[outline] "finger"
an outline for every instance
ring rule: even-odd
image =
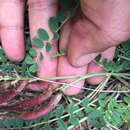
[[[86,20],[87,21],[81,21],[81,20],[74,23],[73,23],[72,27],[72,31],[70,37],[68,41],[69,45],[68,46],[68,57],[69,61],[72,65],[77,66],[77,67],[86,65],[96,57],[100,51],[100,50],[104,49],[104,46],[103,46],[99,36],[98,37],[99,33],[98,30],[93,24]]]
[[[32,39],[36,36],[37,32],[38,29],[40,28],[44,28],[49,34],[52,39],[52,33],[49,27],[48,26],[48,22],[49,18],[56,15],[57,9],[57,0],[53,1],[55,0],[46,0],[48,1],[42,0],[30,0],[28,1],[29,7],[29,19],[30,29],[31,39]],[[43,49],[37,49],[38,54],[39,53],[42,52],[44,56],[44,60],[42,61],[39,60],[39,58],[37,58],[37,61],[39,65],[39,70],[38,75],[39,77],[48,76],[56,76],[56,70],[57,60],[55,59],[51,59],[49,54]],[[53,51],[56,51],[57,47],[56,45],[54,48],[53,46]]]
[[[3,48],[5,52],[7,57],[11,60],[16,61],[21,61],[24,57],[24,40],[23,29],[23,25],[24,7],[24,1],[18,0],[1,0],[0,5],[0,34]]]
[[[58,76],[78,76],[86,73],[87,67],[85,66],[86,67],[82,67],[78,68],[74,67],[70,64],[69,63],[67,59],[67,57],[63,56],[59,58],[58,65]],[[68,87],[63,90],[64,94],[69,96],[78,94],[81,90],[82,89],[84,84],[84,80],[83,80],[76,82],[75,81],[77,80],[73,78],[71,79],[61,80],[60,82],[66,83],[67,85],[65,87],[67,86]],[[70,86],[67,84],[71,84]],[[71,83],[74,82],[75,82],[75,83]]]
[[[127,40],[130,36],[130,25],[129,18],[130,20],[129,9],[129,4],[128,0],[122,1],[117,1],[119,0],[114,1],[114,2],[110,0],[108,1],[98,0],[100,1],[92,0],[80,0],[80,5],[82,13],[80,13],[80,9],[78,12],[81,14],[77,14],[78,18],[73,21],[72,26],[72,30],[70,38],[68,42],[69,42],[68,52],[68,56],[70,63],[76,66],[83,66],[87,64],[88,64],[88,57],[93,57],[94,57],[95,53],[101,52],[108,48],[115,46]],[[73,52],[72,50],[73,47]],[[82,58],[82,63],[81,61]],[[90,60],[91,61],[92,58]]]
[[[66,56],[61,56],[63,57],[59,57],[58,62],[58,68],[57,75],[60,76],[75,76],[79,75],[84,74],[86,73],[87,67],[83,67],[79,68],[74,67],[70,64],[69,63]],[[60,49],[64,49],[67,48],[67,43],[68,45],[67,39],[68,39],[71,32],[71,30],[69,22],[64,26],[64,27],[61,33],[60,48]],[[64,92],[64,94],[69,95],[69,96],[74,95],[79,93],[84,84],[84,80],[82,80],[80,81],[72,84],[73,86],[74,87],[70,86],[69,86],[63,90]],[[72,78],[74,79],[69,79],[59,81],[61,82],[65,82],[63,83],[69,84],[77,79]]]
[[[68,41],[70,37],[71,31],[71,21],[68,21],[63,27],[61,31],[60,41],[59,48],[62,49],[66,49],[68,46]]]
[[[90,62],[92,63],[89,63],[88,68],[88,72],[86,73],[98,73],[105,72],[105,70],[94,62]],[[102,58],[109,59],[107,60],[112,60],[114,56],[115,53],[115,49],[117,48],[113,47],[111,48],[110,48],[101,53]],[[95,77],[87,79],[87,82],[94,85],[98,84],[106,78],[105,76],[97,76],[99,77]]]

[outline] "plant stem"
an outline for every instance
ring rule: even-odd
[[[20,81],[25,80],[30,80],[35,81],[36,80],[43,81],[56,80],[71,79],[75,79],[80,78],[80,80],[81,80],[94,77],[101,76],[111,76],[109,75],[113,76],[122,77],[128,79],[130,79],[130,74],[126,73],[113,73],[105,72],[103,73],[95,73],[82,75],[74,76],[67,76],[53,77],[40,77],[42,78],[36,77],[31,77],[33,78],[29,77],[9,77],[11,76],[0,77],[0,81],[11,81],[16,80]]]

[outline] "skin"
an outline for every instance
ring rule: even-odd
[[[47,53],[43,51],[45,57],[43,62],[37,61],[40,66],[40,69],[37,75],[38,77],[45,76],[53,76],[76,75],[90,73],[95,73],[105,71],[97,65],[93,60],[99,54],[108,59],[112,59],[114,55],[115,47],[116,46],[123,41],[127,40],[130,36],[130,1],[128,0],[95,0],[80,0],[80,5],[81,7],[74,19],[72,19],[65,24],[61,32],[61,37],[59,45],[60,48],[67,48],[68,52],[67,51],[67,56],[61,57],[58,59],[51,59]],[[11,60],[20,61],[24,58],[24,44],[23,27],[24,25],[23,21],[24,15],[24,10],[25,0],[1,0],[0,5],[0,36],[3,47],[7,57]],[[45,28],[49,33],[52,37],[52,33],[48,26],[48,21],[49,17],[56,15],[58,5],[56,0],[28,0],[29,10],[30,37],[33,38],[36,34],[38,28],[41,27]],[[78,87],[71,87],[63,91],[67,95],[72,95],[76,94],[80,92],[80,90],[83,86],[84,81],[74,84]],[[95,77],[87,80],[90,84],[97,84],[101,82],[105,77]],[[53,51],[57,51],[57,43],[53,50]],[[74,79],[62,81],[68,83]],[[38,53],[40,51],[37,49]]]

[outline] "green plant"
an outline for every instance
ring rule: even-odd
[[[80,97],[64,97],[64,103],[57,107],[55,111],[49,113],[45,116],[35,120],[27,121],[22,120],[14,118],[5,119],[0,121],[0,128],[19,129],[27,128],[38,129],[42,129],[49,130],[53,129],[62,130],[66,130],[76,128],[80,128],[80,125],[84,122],[88,122],[88,127],[94,127],[103,130],[118,130],[122,128],[123,124],[128,124],[130,119],[130,109],[129,82],[130,76],[129,72],[130,60],[129,55],[130,57],[130,49],[129,45],[130,41],[129,39],[125,44],[121,45],[117,48],[116,55],[114,61],[110,61],[103,59],[99,56],[96,58],[96,62],[102,66],[107,71],[103,73],[90,74],[75,76],[57,77],[45,78],[47,77],[39,78],[34,76],[38,69],[38,65],[34,59],[38,57],[41,61],[44,60],[44,56],[41,52],[38,56],[37,51],[31,47],[31,43],[29,39],[30,38],[26,38],[26,53],[25,60],[19,63],[14,62],[10,62],[5,56],[1,47],[0,52],[0,70],[2,74],[0,81],[3,85],[7,86],[8,81],[11,81],[11,84],[15,84],[20,81],[31,81],[29,82],[38,81],[48,81],[48,82],[60,79],[74,78],[79,81],[91,77],[103,75],[107,77],[102,83],[94,88],[88,87],[84,87],[84,95]],[[57,16],[49,19],[49,25],[54,34],[53,38],[51,40],[47,31],[41,28],[38,30],[37,35],[32,41],[33,45],[40,49],[44,49],[48,54],[53,47],[52,41],[58,40],[60,36],[59,34],[59,30],[70,17],[74,15],[75,9],[71,6],[77,7],[77,2],[75,6],[75,4],[65,0],[61,0],[61,2],[65,7],[69,9],[68,14],[70,15],[65,16],[63,11],[59,12]],[[52,57],[54,58],[58,56],[66,55],[66,50],[64,49],[55,53]],[[12,99],[14,95],[10,96],[6,96],[10,98],[5,99]],[[34,94],[40,96],[39,92]],[[58,91],[64,87],[63,85]],[[47,93],[50,97],[51,93]]]

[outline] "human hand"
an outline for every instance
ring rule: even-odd
[[[15,61],[20,61],[24,59],[25,52],[24,49],[24,24],[24,16],[25,0],[2,0],[0,3],[0,34],[1,38],[2,46],[4,50],[6,55],[10,60]],[[45,28],[49,33],[50,37],[52,37],[52,33],[49,27],[48,26],[48,19],[51,17],[56,15],[57,5],[57,1],[49,0],[48,1],[42,0],[28,0],[27,3],[28,4],[29,18],[30,34],[31,40],[35,37],[39,28]],[[48,76],[46,77],[52,76],[56,76],[56,69],[57,61],[56,59],[52,60],[51,59],[43,49],[42,52],[44,53],[44,60],[43,62],[37,61],[39,63],[40,69],[38,73],[38,76]],[[36,48],[38,53],[41,51],[37,48]],[[53,48],[53,52],[55,50],[57,50],[57,48]]]
[[[58,103],[60,100],[62,96],[61,94],[57,94],[52,96],[52,92],[49,88],[49,84],[45,82],[33,82],[32,84],[27,81],[21,81],[14,85],[13,84],[13,88],[0,97],[0,104],[7,103],[8,101],[8,103],[5,107],[7,111],[12,112],[16,112],[17,110],[17,118],[28,120],[34,119],[42,116],[46,114],[52,110]],[[20,61],[24,59],[25,52],[24,45],[24,14],[25,0],[1,0],[0,5],[0,34],[2,45],[3,48],[7,58],[13,61]],[[53,35],[49,27],[48,26],[48,22],[49,18],[56,15],[57,9],[57,5],[58,7],[57,1],[51,0],[28,0],[27,2],[28,6],[29,18],[29,22],[30,34],[31,40],[35,37],[39,28],[44,28],[49,34],[50,39],[51,39]],[[37,74],[38,77],[43,77],[43,76],[47,77],[52,76],[50,77],[56,76],[57,64],[57,59],[54,59],[50,58],[49,54],[43,49],[45,48],[39,49],[34,46],[32,46],[36,48],[38,57],[36,59],[36,60],[39,65],[39,70]],[[16,96],[16,95],[22,91],[25,86],[29,91],[31,88],[31,92],[35,95],[36,91],[41,91],[40,95],[37,96],[29,99],[25,96],[25,98],[21,100],[22,99],[18,99],[18,100],[19,101],[12,105],[14,106],[8,107],[8,105],[10,100],[12,101]],[[44,60],[40,61],[39,58],[38,59],[40,52],[42,52],[44,56]],[[29,109],[34,107],[38,108],[35,110],[30,112]],[[52,51],[57,51],[57,44],[53,49]],[[48,99],[48,104],[44,105],[43,102]],[[37,107],[39,104],[42,104],[40,107]]]
[[[80,2],[81,6],[81,10],[77,15],[78,18],[75,17],[74,20],[70,20],[64,27],[61,36],[60,44],[60,48],[66,47],[68,51],[68,56],[59,58],[58,63],[58,68],[57,65],[57,60],[50,59],[48,55],[44,51],[44,61],[42,62],[38,61],[40,67],[40,71],[38,72],[38,76],[54,76],[82,74],[96,72],[100,72],[104,70],[98,66],[93,62],[89,63],[91,61],[102,51],[102,56],[109,59],[113,58],[115,48],[104,50],[110,47],[115,46],[128,38],[130,34],[129,28],[130,24],[129,21],[130,17],[129,13],[130,11],[129,6],[130,2],[128,0],[122,1],[107,1],[103,2],[102,0],[95,2],[95,0],[81,0]],[[0,4],[1,9],[0,12],[1,37],[2,45],[6,54],[8,58],[12,60],[16,60],[21,61],[24,57],[24,44],[23,27],[24,9],[25,1],[21,0],[3,0]],[[33,39],[39,27],[45,28],[49,33],[52,37],[52,33],[48,26],[48,21],[49,17],[56,15],[57,9],[57,1],[49,0],[50,1],[32,0],[28,0],[29,9],[29,13],[30,33],[31,39]],[[95,78],[88,79],[89,83],[95,84],[99,83],[104,77],[97,77]],[[84,85],[79,83],[79,88]],[[81,69],[76,67],[83,66]],[[57,50],[56,46],[53,51]],[[90,64],[86,67],[86,66],[88,63]],[[71,71],[65,71],[69,69]],[[74,68],[72,65],[76,66]]]
[[[68,75],[72,73],[67,71],[67,67],[71,66],[72,65],[76,67],[86,67],[83,72],[79,74],[92,73],[102,72],[105,71],[94,62],[92,60],[100,53],[103,57],[107,59],[112,60],[114,55],[115,50],[115,46],[116,46],[120,43],[126,40],[130,37],[130,5],[130,1],[128,0],[120,1],[122,0],[105,0],[107,1],[101,0],[80,0],[80,7],[81,7],[77,12],[76,16],[67,23],[65,25],[62,31],[61,36],[60,44],[60,48],[67,48],[68,52],[66,57],[62,58],[64,57],[59,58],[59,64],[58,69],[59,75],[64,75],[64,74]],[[101,76],[103,77],[95,77],[87,79],[87,83],[88,82],[92,84],[97,84],[101,82],[105,77]],[[76,94],[76,92],[73,86],[66,92],[70,94]],[[76,89],[78,93],[83,85],[83,81],[80,83],[78,83],[79,89]],[[64,62],[68,62],[66,64],[66,66]]]
[[[51,59],[49,55],[43,50],[44,55],[44,59],[42,62],[37,59],[40,69],[37,75],[40,77],[45,76],[60,76],[79,75],[89,73],[95,73],[105,71],[93,62],[91,62],[97,55],[97,54],[101,53],[103,57],[108,59],[112,59],[114,54],[115,46],[121,42],[128,39],[130,34],[129,27],[130,26],[129,21],[130,18],[129,2],[128,0],[120,1],[104,1],[86,0],[81,0],[81,14],[76,14],[79,15],[78,19],[76,18],[67,22],[63,28],[61,35],[60,44],[60,48],[67,48],[68,51],[67,56],[63,56],[58,59]],[[0,4],[0,23],[1,27],[0,34],[3,47],[7,57],[11,60],[15,60],[20,61],[24,58],[24,50],[23,21],[24,7],[25,1],[21,0],[3,0]],[[35,37],[36,33],[39,28],[43,28],[47,30],[51,38],[52,33],[48,25],[48,19],[51,17],[56,15],[57,9],[57,1],[51,0],[46,1],[44,0],[28,0],[29,10],[29,15],[30,33],[31,39]],[[79,93],[79,92],[83,86],[84,81],[80,81],[67,89],[63,92],[67,95],[73,95]],[[96,84],[100,82],[105,77],[96,77],[86,80],[92,84]],[[46,83],[40,83],[40,87],[46,88],[50,86]],[[76,79],[69,79],[60,81],[63,82],[69,83]],[[56,45],[52,51],[56,51],[59,45]],[[38,84],[33,84],[33,87],[38,86]],[[38,48],[36,52],[41,52]],[[83,56],[85,53],[85,57]]]

